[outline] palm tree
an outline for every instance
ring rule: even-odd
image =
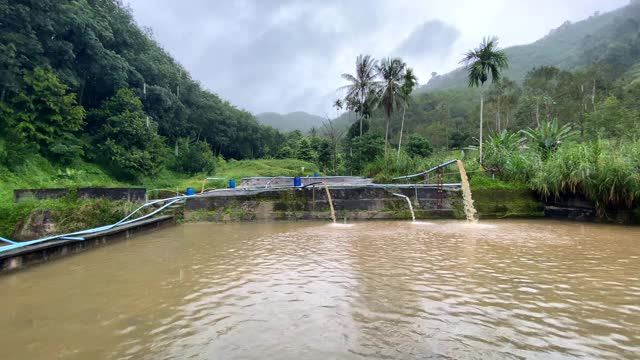
[[[481,96],[480,109],[480,136],[479,143],[480,161],[482,164],[483,154],[483,118],[484,96],[484,84],[491,75],[492,82],[499,81],[502,70],[508,68],[508,62],[506,54],[498,48],[498,40],[495,36],[490,38],[484,38],[482,42],[478,48],[468,51],[464,56],[460,63],[466,66],[468,73],[468,77],[469,87],[480,87]]]
[[[404,123],[406,110],[408,107],[412,91],[416,87],[418,83],[418,79],[414,73],[412,68],[407,68],[403,78],[403,83],[401,89],[403,100],[403,109],[401,127],[400,131],[398,147],[398,151],[397,155],[399,160],[401,147],[403,132]]]
[[[376,67],[377,73],[381,80],[381,86],[378,91],[378,97],[379,101],[383,106],[384,112],[386,116],[385,145],[385,156],[387,152],[388,140],[388,136],[390,119],[395,110],[402,106],[403,99],[402,86],[405,74],[406,64],[399,58],[386,58]]]
[[[343,106],[343,102],[339,99],[336,99],[333,104],[333,106],[336,110],[336,115],[337,113],[336,120],[339,116],[339,111],[342,110]]]
[[[362,108],[368,95],[377,84],[375,80],[376,74],[377,61],[369,55],[359,55],[356,60],[356,70],[355,75],[347,74],[348,73],[342,74],[342,78],[350,82],[350,84],[339,88],[347,91],[345,98],[347,102],[358,105],[355,109],[356,114],[360,113],[360,136],[362,136],[362,120],[363,122]]]

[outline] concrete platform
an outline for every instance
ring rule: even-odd
[[[5,273],[73,254],[110,243],[118,240],[130,238],[134,234],[138,234],[156,230],[166,226],[175,224],[175,219],[173,215],[165,215],[118,227],[113,229],[84,236],[85,240],[81,241],[73,240],[55,240],[0,253],[0,274]]]
[[[360,185],[372,184],[372,179],[355,176],[324,176],[312,177],[306,176],[308,177],[301,177],[302,186],[308,185],[313,183],[322,182],[330,186],[347,184]],[[293,185],[294,177],[277,176],[279,177],[253,177],[243,178],[238,187],[240,188],[263,187],[267,188],[291,186]]]

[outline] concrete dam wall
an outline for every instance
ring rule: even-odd
[[[301,188],[288,188],[259,190],[231,189],[224,191],[217,191],[209,194],[188,199],[185,208],[185,219],[193,221],[235,221],[268,220],[321,219],[330,219],[330,208],[324,186],[318,185]],[[355,220],[378,219],[411,219],[411,214],[406,199],[394,196],[393,193],[406,195],[411,201],[418,219],[449,218],[464,218],[462,196],[459,187],[447,187],[440,189],[432,185],[360,185],[358,186],[333,186],[329,188],[338,220]]]

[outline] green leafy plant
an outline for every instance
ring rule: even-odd
[[[537,148],[545,158],[549,153],[553,151],[562,143],[575,137],[578,133],[572,130],[570,123],[559,127],[557,119],[550,121],[544,121],[535,129],[530,128],[527,130],[521,130],[522,134],[526,136],[530,145]]]

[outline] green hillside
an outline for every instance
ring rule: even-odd
[[[213,154],[236,159],[256,158],[275,154],[282,135],[274,129],[260,125],[252,114],[236,107],[205,89],[145,32],[137,26],[129,9],[116,0],[73,1],[66,0],[11,1],[0,0],[0,129],[0,166],[13,171],[28,157],[38,155],[58,166],[73,166],[77,163],[87,162],[97,164],[119,179],[132,180],[156,175],[167,167],[179,172],[207,171],[211,169]]]
[[[256,115],[257,120],[264,125],[270,126],[278,130],[286,132],[288,131],[299,130],[305,132],[309,131],[313,127],[318,128],[322,126],[322,124],[326,119],[322,117],[299,111],[285,114],[281,114],[273,112],[267,112]]]
[[[605,62],[613,66],[617,76],[638,60],[640,53],[640,2],[635,1],[626,6],[608,13],[591,16],[587,19],[574,23],[566,22],[558,28],[553,30],[546,36],[532,44],[509,47],[504,49],[509,59],[509,68],[504,75],[518,82],[522,82],[527,74],[533,67],[548,66],[554,66],[564,70],[571,70],[587,66],[595,62]],[[416,91],[420,92],[464,86],[467,85],[465,69],[459,68],[449,73],[437,76]]]

